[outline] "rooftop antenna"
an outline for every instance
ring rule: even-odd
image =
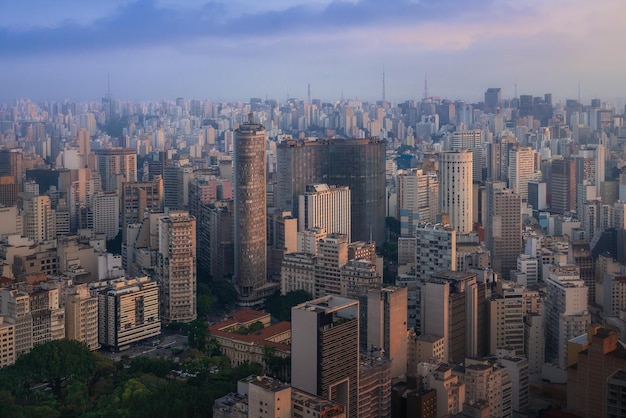
[[[385,69],[383,65],[382,80],[382,99],[383,103],[386,102],[386,98],[385,83]]]
[[[310,106],[311,102],[311,85],[312,84],[308,83],[307,96],[308,94],[308,103]]]
[[[425,73],[424,85],[423,98],[424,100],[428,99],[429,95],[428,92],[428,88],[427,73]]]

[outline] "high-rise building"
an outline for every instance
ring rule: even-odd
[[[509,154],[509,164],[508,169],[509,173],[508,177],[509,183],[509,188],[515,193],[520,195],[523,202],[528,202],[528,183],[535,178],[535,151],[530,147],[518,147],[511,150]]]
[[[460,151],[444,152],[439,154],[439,212],[449,214],[450,222],[458,234],[465,234],[473,231],[473,215],[472,196],[473,192],[472,183],[472,167],[473,161],[472,154],[466,150],[458,150]]]
[[[121,198],[122,234],[123,238],[125,239],[128,226],[142,221],[146,211],[157,213],[162,213],[164,209],[164,195],[162,178],[159,175],[153,182],[144,182],[124,183],[122,189]]]
[[[196,231],[195,218],[189,216],[187,211],[172,211],[159,219],[159,248],[158,255],[159,279],[161,291],[161,317],[164,323],[177,322],[191,322],[197,318],[196,307]]]
[[[327,140],[307,141],[288,140],[280,143],[277,149],[277,206],[285,210],[291,210],[292,214],[299,213],[298,196],[304,193],[308,184],[317,183],[349,187],[351,194],[351,239],[359,241],[374,241],[381,244],[385,239],[385,220],[387,197],[385,183],[385,142],[378,139],[356,139],[352,140],[326,139]]]
[[[505,281],[498,281],[496,291],[492,295],[488,302],[489,310],[489,340],[490,344],[489,353],[495,355],[498,349],[513,349],[518,353],[522,353],[524,349],[524,324],[523,297],[524,287]]]
[[[359,302],[336,296],[325,296],[299,305],[292,308],[291,342],[292,352],[291,359],[292,387],[341,403],[347,410],[347,417],[358,417],[359,365]]]
[[[502,99],[501,94],[501,88],[488,88],[484,94],[485,105],[489,107],[487,108],[492,111],[496,109]]]
[[[552,161],[552,172],[549,184],[549,194],[551,191],[551,211],[555,213],[562,214],[569,212],[574,212],[576,209],[576,169],[575,160],[571,159],[557,159]]]
[[[421,301],[421,334],[442,337],[444,341],[444,361],[459,363],[463,362],[466,357],[481,357],[487,354],[487,309],[485,301],[485,284],[477,282],[476,274],[446,270],[433,275],[429,280],[422,284],[420,293]]]
[[[483,151],[481,146],[482,136],[483,134],[481,130],[477,129],[473,130],[464,130],[456,131],[452,134],[450,146],[450,150],[454,151],[466,149],[472,154],[472,178],[473,182],[480,182],[484,179],[482,178],[483,160]]]
[[[625,415],[613,409],[625,401],[621,400],[617,396],[618,386],[622,386],[618,391],[623,393],[623,381],[617,384],[615,372],[623,375],[626,368],[626,352],[619,340],[619,334],[615,331],[600,327],[595,333],[588,332],[587,339],[590,344],[586,350],[579,352],[575,361],[576,367],[567,368],[567,411],[577,415],[591,418],[610,417],[621,417]]]
[[[90,294],[86,284],[81,284],[67,288],[67,293],[65,299],[65,322],[66,338],[84,342],[92,350],[97,350],[100,346],[98,340],[98,298]]]
[[[382,357],[363,355],[360,356],[359,373],[358,406],[358,417],[363,418],[391,418],[391,391],[392,385],[391,366],[390,361]]]
[[[512,270],[516,270],[517,264],[517,258],[522,252],[522,231],[521,196],[506,188],[503,181],[486,181],[487,199],[487,223],[485,229],[486,248],[491,252],[493,270],[503,278],[508,279]]]
[[[43,195],[39,196],[35,196],[25,202],[25,215],[24,219],[25,231],[26,236],[37,243],[54,239],[56,235],[55,227],[56,223],[55,211],[51,208],[50,197]]]
[[[365,323],[362,327],[366,329],[366,343],[364,348],[371,351],[373,355],[389,359],[391,363],[391,377],[395,378],[406,374],[408,342],[407,321],[407,289],[393,286],[370,288],[362,299],[365,305],[361,307],[362,311],[366,311],[366,315],[362,317]]]
[[[257,305],[265,295],[262,290],[267,284],[266,250],[267,246],[266,233],[266,161],[265,157],[266,139],[265,129],[262,125],[253,123],[251,113],[249,122],[242,124],[236,132],[234,152],[234,184],[235,188],[234,211],[234,232],[235,270],[233,278],[238,292],[240,305]]]
[[[401,221],[401,234],[406,235],[411,234],[415,225],[410,220],[416,217],[410,215],[416,215],[417,221],[425,223],[429,222],[434,223],[439,212],[438,207],[439,201],[438,197],[439,189],[439,183],[437,177],[433,174],[425,173],[421,170],[416,169],[401,173],[397,177],[398,214],[397,216]],[[408,211],[408,223],[404,226],[402,211],[404,210]]]
[[[466,386],[465,395],[467,404],[475,404],[480,401],[484,402],[488,405],[489,415],[493,417],[505,418],[512,416],[512,384],[511,377],[506,368],[487,360],[480,360],[468,359],[465,369],[465,377],[464,381]]]
[[[12,206],[16,205],[19,193],[19,185],[17,184],[14,176],[4,175],[0,177],[0,205],[5,206]]]
[[[128,182],[137,182],[137,157],[135,149],[117,148],[101,149],[95,151],[96,157],[97,170],[101,177],[102,183],[102,189],[105,191],[112,191],[119,190],[122,184]]]
[[[448,270],[455,271],[457,259],[456,253],[457,245],[457,232],[453,227],[436,224],[419,224],[415,233],[415,264],[417,277],[422,280],[427,279],[434,273],[444,270]]]
[[[101,233],[105,234],[107,240],[112,240],[116,237],[120,230],[119,226],[120,210],[120,199],[116,192],[103,192],[92,197],[92,206],[94,229],[95,233]]]
[[[132,279],[121,278],[109,281],[94,282],[89,286],[98,291],[99,343],[103,346],[115,351],[120,351],[130,348],[134,343],[161,335],[161,323],[159,313],[159,292],[157,283],[145,277]]]
[[[3,149],[0,152],[0,176],[13,176],[17,185],[21,188],[23,181],[23,156],[22,149],[13,149],[9,150]]]
[[[548,267],[548,277],[544,278],[546,285],[546,296],[543,315],[545,332],[546,360],[557,364],[564,371],[568,365],[567,349],[569,340],[585,333],[590,322],[590,316],[587,305],[588,288],[580,277],[580,269],[574,265]]]
[[[348,187],[336,187],[325,184],[315,184],[313,185],[307,185],[305,194],[299,195],[299,201],[298,230],[303,231],[313,228],[324,228],[327,233],[334,233],[347,235],[349,243],[351,230],[350,223],[351,216],[350,205],[350,191]]]

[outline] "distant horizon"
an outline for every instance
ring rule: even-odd
[[[209,101],[214,104],[226,103],[231,104],[239,102],[248,104],[252,98],[261,98],[265,103],[265,100],[276,100],[280,103],[285,103],[290,100],[308,101],[307,95],[301,96],[278,97],[253,95],[243,98],[204,97],[179,95],[150,99],[142,99],[119,97],[111,93],[112,100],[133,103],[156,103],[164,101],[174,102],[180,98],[190,100]],[[0,99],[0,105],[4,104],[13,105],[18,101],[25,100],[38,104],[53,102],[59,103],[67,100],[77,103],[91,103],[96,102],[100,103],[107,93],[104,93],[98,97],[74,99],[70,97],[56,98],[47,98],[17,97],[6,100]],[[594,96],[584,97],[581,93],[581,104],[589,106],[592,99],[599,99],[603,104],[607,103],[614,107],[624,107],[626,103],[626,97],[608,97]],[[333,98],[325,98],[315,97],[312,93],[311,100],[319,100],[325,103],[334,103],[354,100],[366,103],[375,103],[381,101],[382,97],[377,98],[349,97],[339,95]],[[484,102],[484,91],[473,99],[468,99],[464,97],[444,97],[436,95],[429,95],[428,99],[456,101],[463,101],[469,104],[476,104]],[[423,101],[425,97],[395,99],[386,97],[386,102],[396,105],[411,100],[418,102]],[[573,97],[569,96],[559,98],[552,94],[552,105],[560,103],[565,104],[565,100],[578,100],[577,96]],[[547,91],[542,93],[534,93],[518,92],[517,98],[522,95],[530,95],[543,98],[545,94],[551,94]],[[516,97],[507,97],[503,88],[502,101],[510,101]]]

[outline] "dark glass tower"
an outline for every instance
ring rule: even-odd
[[[277,148],[277,203],[280,208],[298,213],[298,196],[305,193],[306,185],[318,183],[349,187],[351,191],[351,211],[352,215],[351,230],[352,241],[368,241],[372,239],[379,245],[385,240],[386,191],[385,184],[385,142],[378,139],[357,139],[353,140],[333,139],[324,140],[308,141],[289,140],[283,141]]]

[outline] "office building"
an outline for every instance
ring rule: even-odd
[[[391,377],[396,378],[406,374],[408,345],[407,318],[407,289],[393,286],[370,288],[362,299],[364,303],[360,306],[362,311],[367,312],[363,317],[362,329],[365,329],[366,344],[364,348],[376,356],[389,359],[391,363],[390,369]]]
[[[473,231],[473,214],[472,197],[473,193],[472,182],[472,167],[473,161],[472,154],[465,150],[461,150],[450,152],[443,152],[439,154],[439,209],[440,213],[448,213],[450,222],[458,234],[465,234]]]
[[[325,296],[296,306],[292,308],[291,363],[292,383],[293,387],[339,403],[347,407],[347,417],[358,417],[359,366],[359,302],[336,296]]]
[[[351,217],[350,202],[350,191],[348,187],[336,187],[325,184],[306,185],[306,192],[299,197],[298,231],[304,231],[313,228],[322,228],[328,233],[334,233],[347,235],[349,243],[351,230],[350,221]]]
[[[626,370],[619,369],[609,376],[607,383],[607,393],[606,402],[607,406],[606,415],[607,418],[617,418],[626,416]]]
[[[587,337],[590,343],[587,349],[578,353],[576,361],[576,367],[570,367],[567,371],[567,411],[576,415],[593,418],[607,417],[611,416],[609,411],[614,412],[611,408],[618,406],[617,402],[606,403],[608,399],[616,400],[615,372],[626,370],[626,352],[619,340],[619,336],[617,332],[604,328],[600,328],[594,333],[588,333]]]
[[[409,221],[416,218],[418,222],[427,223],[434,223],[439,213],[438,207],[439,203],[438,195],[439,191],[439,183],[437,178],[434,174],[424,173],[423,170],[414,169],[401,173],[397,176],[398,218],[401,222],[401,235],[408,235],[413,233],[413,227],[417,225]],[[404,209],[407,211],[408,221],[406,224],[402,221]]]
[[[524,349],[524,301],[523,299],[524,287],[520,285],[516,285],[512,282],[498,281],[496,290],[488,301],[489,323],[489,353],[494,354],[500,349],[509,349],[516,350],[517,353],[522,353]]]
[[[509,172],[508,178],[509,184],[509,188],[515,193],[521,196],[522,202],[528,202],[528,183],[535,179],[535,151],[530,147],[516,147],[509,152],[509,164],[508,168]]]
[[[0,177],[0,205],[5,206],[12,206],[16,205],[17,201],[20,191],[19,185],[16,181],[14,176],[9,176],[5,175]]]
[[[493,270],[506,280],[510,277],[510,271],[517,269],[517,258],[522,252],[522,231],[521,196],[506,188],[503,181],[486,181],[487,198],[487,223],[485,227],[485,241],[487,249],[491,252]]]
[[[158,269],[161,294],[161,318],[165,324],[173,322],[187,323],[196,319],[196,221],[185,211],[172,211],[167,215],[159,218],[158,228],[159,234]]]
[[[95,233],[104,234],[107,240],[113,240],[120,231],[120,199],[116,192],[104,192],[93,196],[92,201],[93,223],[93,228]]]
[[[12,176],[21,192],[21,186],[23,182],[23,175],[24,171],[23,164],[23,156],[22,149],[17,148],[9,150],[5,149],[0,150],[0,176]]]
[[[489,110],[494,111],[498,106],[502,99],[501,94],[501,88],[488,88],[484,94],[484,98],[485,104]]]
[[[122,236],[125,241],[128,226],[142,221],[147,211],[153,213],[162,213],[164,209],[164,200],[163,183],[162,179],[159,175],[153,182],[144,182],[124,183],[122,189],[121,198]]]
[[[580,270],[576,265],[548,266],[548,277],[543,278],[546,284],[546,296],[543,313],[545,334],[546,360],[558,365],[564,371],[567,367],[567,349],[568,341],[585,333],[591,319],[590,315],[587,309],[588,296],[588,289],[580,276]]]
[[[235,258],[233,279],[237,289],[240,305],[252,306],[261,302],[264,297],[262,290],[267,284],[266,251],[267,246],[266,233],[266,162],[265,158],[266,140],[265,128],[261,125],[254,123],[250,114],[250,120],[239,127],[235,134],[234,171],[235,198],[234,203],[234,244]]]
[[[145,277],[131,279],[122,278],[109,281],[95,282],[89,286],[98,291],[98,311],[99,319],[98,324],[99,344],[113,351],[120,351],[128,349],[135,343],[161,335],[161,323],[159,313],[159,292],[157,283]]]
[[[385,183],[385,147],[383,139],[356,139],[352,140],[332,139],[308,141],[287,140],[280,143],[277,148],[277,206],[295,214],[299,213],[298,197],[305,192],[307,184],[324,183],[341,187],[347,186],[351,193],[351,240],[374,241],[381,244],[385,239],[385,220],[387,197]]]
[[[137,157],[135,149],[117,148],[103,149],[95,150],[97,169],[102,181],[102,191],[111,191],[120,190],[123,183],[133,182],[137,182]]]
[[[545,362],[545,335],[542,315],[535,313],[529,313],[524,318],[524,353],[528,361],[529,375],[537,377],[541,375],[542,366]]]
[[[548,183],[549,189],[548,193],[551,194],[551,212],[559,214],[563,214],[576,211],[576,169],[575,160],[571,159],[556,159],[552,161],[552,173]]]
[[[431,335],[444,338],[444,361],[460,363],[467,357],[480,357],[486,355],[487,348],[487,308],[485,298],[485,284],[477,282],[476,274],[470,273],[445,270],[432,275],[430,279],[421,285],[420,302],[421,319],[419,332],[423,335]]]

